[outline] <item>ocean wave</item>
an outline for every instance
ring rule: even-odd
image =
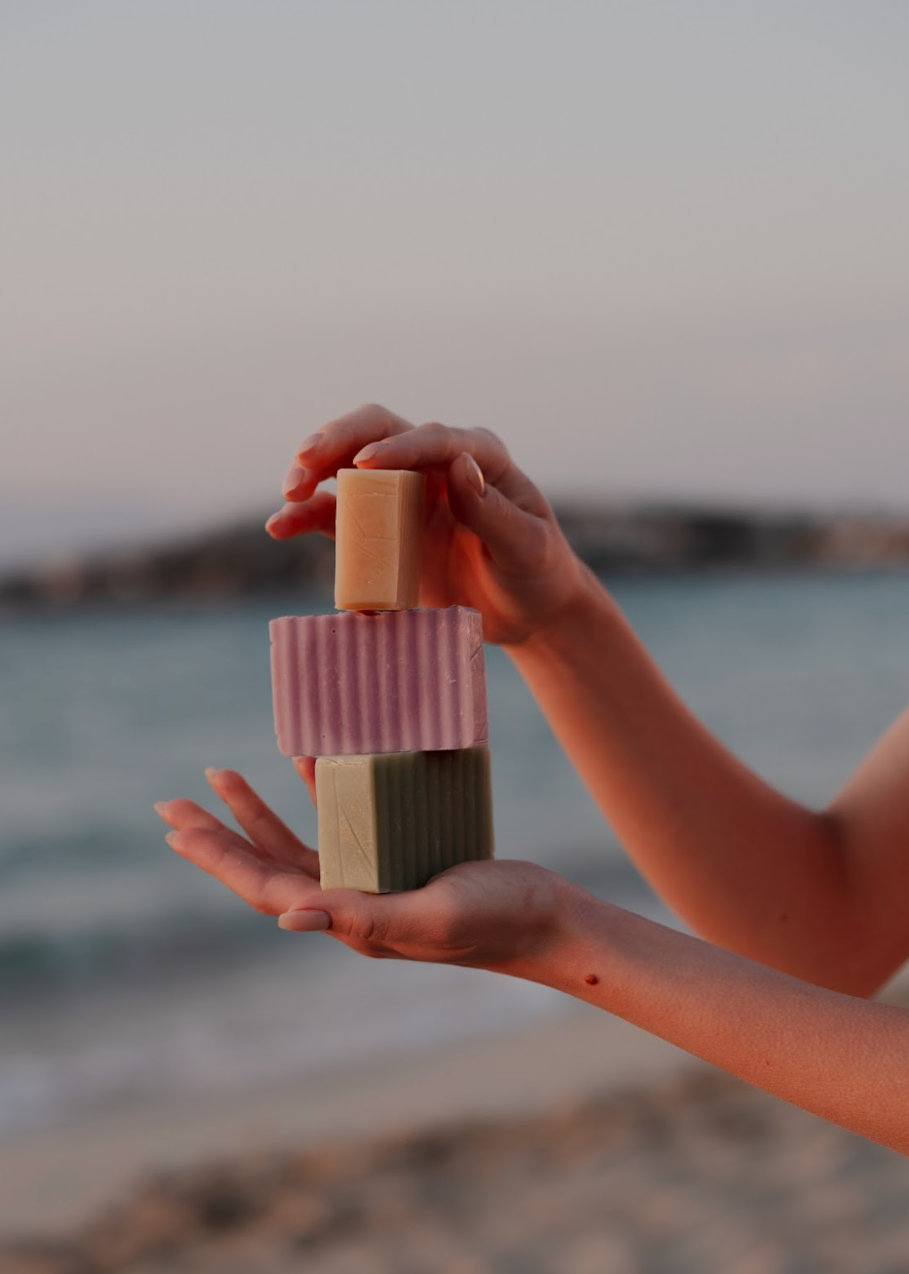
[[[188,976],[215,967],[223,968],[248,961],[258,952],[265,955],[282,942],[278,931],[254,913],[221,915],[189,913],[133,928],[114,923],[100,924],[87,931],[64,933],[15,932],[0,936],[0,1004],[40,994],[152,982],[176,973]]]
[[[125,860],[148,856],[148,842],[138,838],[132,829],[126,829],[119,823],[101,823],[63,832],[33,832],[5,838],[0,844],[0,884],[15,877],[35,876],[56,869],[121,863]]]
[[[184,902],[176,911],[176,899],[169,899],[169,912],[155,899],[152,912],[139,921],[98,915],[76,930],[15,928],[0,934],[0,1006],[23,996],[162,981],[174,975],[189,976],[212,969],[238,965],[279,949],[286,940],[269,920],[251,911],[229,905],[207,909]],[[647,910],[650,891],[633,867],[625,860],[591,863],[591,854],[568,855],[558,866],[563,875],[590,891],[638,910]]]

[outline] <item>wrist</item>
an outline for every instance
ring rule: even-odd
[[[574,579],[562,603],[544,620],[532,628],[526,636],[515,642],[502,644],[507,653],[517,662],[548,658],[555,654],[569,649],[577,635],[589,634],[592,622],[616,611],[615,604],[603,585],[588,566],[575,559]]]
[[[519,955],[499,970],[586,999],[596,999],[595,987],[602,994],[606,973],[615,963],[613,919],[619,919],[626,913],[559,876],[546,926],[536,930]]]

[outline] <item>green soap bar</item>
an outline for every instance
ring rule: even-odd
[[[435,875],[456,863],[493,857],[493,841],[489,748],[479,746],[465,749],[319,757],[315,763],[321,884],[323,888],[352,888],[375,893],[417,889]]]

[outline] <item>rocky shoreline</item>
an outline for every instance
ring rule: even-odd
[[[909,517],[880,514],[820,515],[658,505],[632,507],[568,504],[555,509],[573,547],[593,568],[607,575],[719,569],[751,570],[909,568]],[[288,542],[272,542],[263,531],[263,519],[229,526],[180,541],[84,557],[60,558],[0,576],[0,611],[7,613],[65,609],[97,605],[140,605],[180,599],[206,600],[273,594],[312,585],[330,586],[333,570],[333,547],[325,537],[310,536]]]
[[[157,1174],[67,1236],[0,1244],[0,1268],[7,1274],[287,1274],[301,1270],[331,1274],[606,1274],[787,1274],[799,1270],[839,1274],[893,1274],[907,1268],[909,1161],[705,1067],[698,1066],[648,1088],[617,1091],[545,1113],[494,1122],[469,1122],[365,1142],[332,1142],[302,1153],[260,1154]]]

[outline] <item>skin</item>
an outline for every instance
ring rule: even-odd
[[[290,930],[322,930],[365,955],[471,965],[548,984],[603,1008],[797,1105],[904,1152],[909,1151],[909,1102],[902,1083],[909,1040],[909,1012],[867,1000],[909,957],[909,763],[909,712],[896,722],[827,809],[812,811],[773,790],[723,747],[677,698],[603,587],[571,552],[546,501],[493,434],[432,424],[416,427],[380,407],[370,404],[331,423],[301,447],[284,482],[285,505],[267,524],[274,538],[334,529],[334,498],[320,487],[342,467],[419,468],[427,473],[427,539],[421,603],[428,606],[468,605],[481,611],[486,638],[506,647],[579,772],[635,862],[662,895],[708,942],[666,929],[610,905],[533,864],[503,861],[461,865],[410,894],[379,896],[318,889],[318,857],[272,814],[239,775],[212,771],[209,779],[248,836],[242,837],[194,803],[176,800],[158,806],[175,849]],[[312,761],[300,758],[296,768],[312,790]]]

